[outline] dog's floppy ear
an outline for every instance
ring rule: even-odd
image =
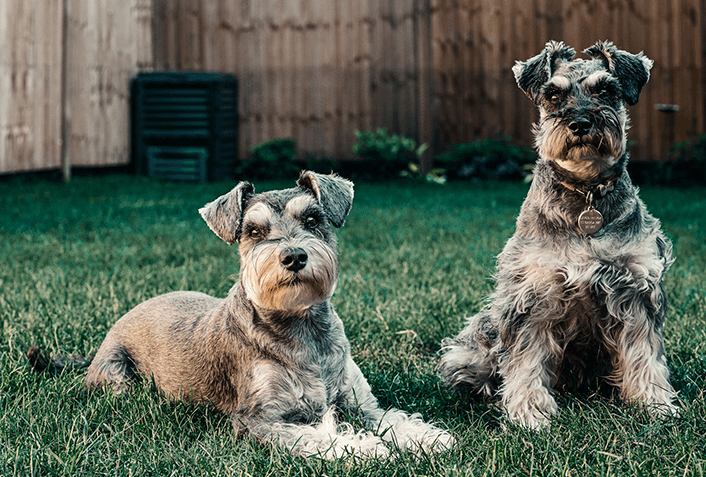
[[[297,181],[297,186],[310,190],[314,196],[319,202],[328,216],[333,225],[337,227],[342,227],[351,208],[354,195],[353,183],[335,174],[325,175],[319,174],[309,171],[303,171]]]
[[[561,64],[571,60],[575,56],[575,51],[573,48],[566,46],[563,42],[549,41],[542,52],[524,62],[517,61],[512,69],[517,83],[520,89],[531,99],[536,102],[538,96],[541,88],[553,75]]]
[[[650,71],[654,62],[641,52],[636,55],[616,48],[612,42],[608,41],[599,42],[583,51],[584,53],[594,58],[602,61],[606,70],[612,75],[617,78],[621,85],[625,101],[630,105],[636,104],[638,100],[641,89],[648,82],[650,75]]]
[[[214,233],[228,244],[231,245],[239,239],[241,226],[241,220],[243,211],[247,202],[254,193],[254,187],[249,182],[241,181],[239,184],[226,194],[207,204],[199,210],[200,214]]]

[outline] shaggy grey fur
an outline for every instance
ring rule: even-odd
[[[251,184],[242,181],[229,193],[208,204],[199,211],[212,230],[228,244],[238,241],[241,260],[240,277],[224,300],[195,292],[173,292],[144,302],[122,317],[110,330],[87,372],[86,384],[90,389],[109,385],[119,393],[137,376],[152,378],[161,391],[173,398],[207,402],[232,417],[233,426],[240,432],[247,430],[262,440],[279,445],[299,455],[319,455],[330,459],[350,453],[363,456],[384,456],[389,453],[385,441],[416,452],[447,449],[454,439],[446,432],[401,411],[381,409],[361,371],[353,361],[343,325],[329,301],[335,290],[338,273],[337,240],[329,221],[341,227],[352,205],[354,184],[337,176],[303,172],[295,188],[256,194]],[[336,407],[357,411],[376,432],[353,431],[349,424],[338,424],[333,413]]]
[[[666,310],[666,297],[661,280],[673,261],[671,246],[661,231],[659,221],[648,213],[627,173],[626,133],[628,117],[625,105],[636,103],[641,89],[648,80],[652,62],[641,53],[634,55],[618,49],[610,42],[600,42],[584,51],[592,58],[572,60],[575,51],[560,42],[549,42],[540,54],[513,67],[518,85],[539,107],[540,118],[534,129],[538,153],[533,182],[517,219],[516,230],[497,259],[496,289],[481,312],[467,319],[466,327],[454,338],[443,340],[444,353],[438,369],[443,382],[456,389],[501,398],[501,404],[509,420],[531,428],[545,427],[556,412],[555,389],[580,386],[601,378],[618,388],[621,398],[643,402],[658,413],[674,413],[674,392],[670,384],[661,331]],[[588,233],[579,224],[579,216],[590,208],[602,214],[602,228]]]

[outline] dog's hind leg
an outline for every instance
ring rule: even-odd
[[[497,388],[497,370],[498,362],[495,342],[497,338],[497,331],[491,327],[489,314],[487,310],[468,318],[465,328],[454,338],[447,338],[442,341],[443,352],[438,369],[439,375],[444,384],[456,390],[469,390],[474,393],[492,396]]]
[[[135,364],[127,350],[121,345],[107,337],[92,362],[87,372],[86,381],[86,385],[88,389],[93,389],[100,388],[106,385],[110,385],[117,394],[124,392],[129,384],[136,378]]]

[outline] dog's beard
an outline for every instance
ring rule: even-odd
[[[336,252],[325,244],[317,240],[309,240],[306,244],[301,241],[296,243],[272,242],[257,245],[246,254],[241,261],[241,279],[248,299],[260,308],[293,312],[301,311],[329,299],[335,291],[338,268]],[[305,248],[308,258],[306,266],[297,272],[288,271],[280,262],[280,252],[289,245]]]
[[[546,119],[535,129],[537,146],[541,157],[555,162],[563,168],[581,177],[590,178],[596,176],[613,165],[624,154],[626,147],[626,138],[622,128],[607,127],[591,134],[579,137],[573,134],[561,120],[555,119]]]

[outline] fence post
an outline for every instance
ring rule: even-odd
[[[69,118],[67,118],[67,73],[68,69],[67,60],[68,3],[69,0],[62,0],[60,28],[61,28],[61,58],[59,63],[61,84],[60,89],[60,102],[61,106],[60,119],[60,132],[61,136],[60,155],[61,172],[63,182],[69,182],[71,178],[71,165],[69,156],[71,135]]]
[[[658,111],[662,113],[662,134],[659,160],[664,161],[667,159],[668,153],[675,142],[675,115],[680,109],[679,105],[675,104],[665,104],[659,103],[654,105],[654,108]]]
[[[419,145],[426,143],[429,145],[420,159],[420,169],[424,175],[432,169],[434,153],[433,145],[433,120],[430,106],[432,90],[431,83],[432,60],[431,49],[432,34],[431,23],[431,0],[416,0],[415,10],[416,40],[416,51],[418,82],[417,107],[418,135]]]

